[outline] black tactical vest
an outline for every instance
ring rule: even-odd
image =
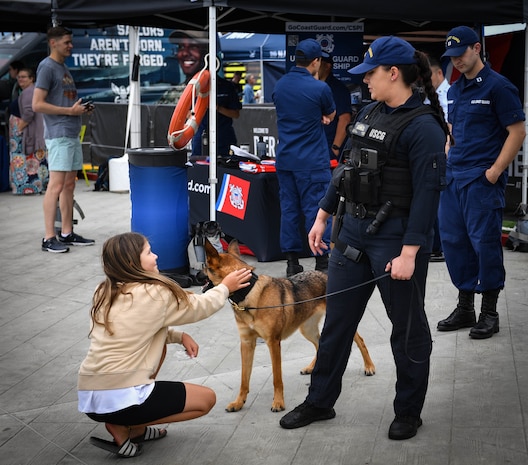
[[[399,110],[397,115],[380,112],[383,104],[381,101],[355,122],[349,125],[347,130],[351,140],[348,150],[344,151],[345,163],[342,178],[341,191],[347,201],[365,205],[371,209],[376,209],[387,201],[391,201],[394,207],[399,209],[408,210],[410,206],[413,192],[411,175],[408,160],[396,159],[394,155],[396,144],[401,133],[415,117],[425,114],[431,114],[439,119],[430,105],[424,105],[408,110]]]

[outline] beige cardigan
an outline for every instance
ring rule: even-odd
[[[229,294],[228,288],[223,283],[202,294],[189,294],[189,305],[178,303],[172,293],[161,285],[147,284],[133,284],[127,289],[131,294],[120,294],[109,312],[113,336],[106,332],[103,325],[96,325],[91,334],[91,344],[87,355],[80,367],[78,381],[78,390],[117,389],[152,383],[151,377],[157,370],[166,343],[182,343],[182,332],[169,329],[169,326],[192,323],[208,317],[223,307]]]

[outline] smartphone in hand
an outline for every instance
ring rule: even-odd
[[[90,100],[83,103],[82,104],[86,109],[88,111],[93,111],[95,107],[92,101]]]

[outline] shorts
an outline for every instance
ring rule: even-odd
[[[47,139],[45,141],[48,152],[48,167],[49,171],[61,171],[68,172],[81,170],[83,165],[83,158],[81,142],[79,138],[59,137],[61,138]]]
[[[161,381],[156,381],[153,391],[143,404],[131,406],[115,412],[103,414],[89,413],[85,414],[94,421],[126,426],[137,425],[148,423],[176,414],[180,413],[185,409],[186,395],[185,385],[181,382]]]

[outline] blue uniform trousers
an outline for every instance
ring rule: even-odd
[[[442,247],[452,282],[459,290],[479,292],[504,288],[505,272],[503,262],[503,252],[501,239],[502,229],[502,213],[504,205],[504,187],[499,184],[491,185],[484,175],[470,183],[463,186],[454,179],[441,194],[439,210],[439,222]]]
[[[397,378],[394,408],[396,415],[420,417],[428,385],[431,336],[424,308],[424,293],[430,252],[418,252],[415,273],[410,281],[393,280],[388,276],[370,284],[327,298],[327,311],[307,400],[317,407],[332,407],[341,393],[342,377],[348,362],[354,335],[376,285],[379,289],[388,316],[392,324],[390,340],[396,367]],[[381,227],[376,235],[369,235],[365,232],[372,219],[353,219],[347,215],[339,237],[344,242],[364,252],[363,258],[357,263],[346,258],[335,247],[332,251],[329,264],[327,290],[329,294],[361,284],[385,274],[385,266],[394,257],[400,255],[402,238],[407,218],[389,218]],[[380,327],[380,337],[385,337]]]
[[[305,238],[313,225],[319,208],[318,203],[325,194],[331,177],[330,168],[323,170],[307,170],[295,171],[277,170],[277,176],[279,184],[279,192],[281,212],[280,243],[283,252],[300,252],[304,251]],[[331,224],[329,219],[323,239],[328,245],[330,244]]]

